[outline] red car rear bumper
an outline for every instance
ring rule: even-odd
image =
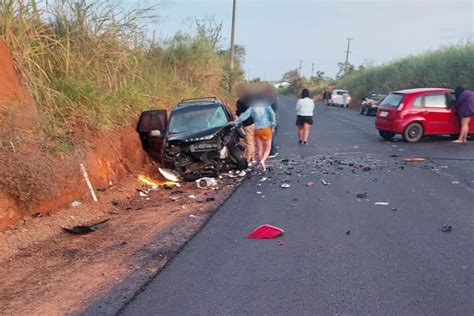
[[[399,133],[403,133],[405,126],[405,125],[402,120],[389,120],[377,117],[375,123],[376,128],[383,131],[386,131],[401,134]]]

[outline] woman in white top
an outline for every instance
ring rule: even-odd
[[[298,130],[298,136],[299,144],[307,145],[310,133],[310,128],[313,123],[314,101],[309,97],[309,93],[308,89],[303,89],[302,92],[301,98],[297,101],[296,106],[296,110],[297,118],[296,123]]]

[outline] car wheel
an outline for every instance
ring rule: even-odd
[[[455,140],[459,138],[459,134],[451,134],[450,137],[452,140]]]
[[[420,123],[416,122],[413,122],[408,125],[405,129],[402,135],[404,140],[407,142],[411,143],[418,142],[423,136],[424,131],[423,127]]]
[[[383,139],[388,141],[392,140],[395,135],[396,134],[392,132],[382,131],[384,130],[379,130],[379,134]]]

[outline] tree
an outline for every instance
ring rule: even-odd
[[[339,62],[338,64],[339,70],[337,74],[337,78],[340,78],[346,75],[350,74],[355,71],[355,66],[352,64],[343,62]]]

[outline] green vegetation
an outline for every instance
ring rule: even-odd
[[[295,70],[291,70],[284,74],[282,80],[290,83],[290,85],[279,90],[280,94],[300,95],[303,88],[305,88],[309,90],[312,96],[317,97],[321,97],[323,90],[331,90],[335,82],[329,78],[325,76],[323,72],[317,71],[315,76],[311,78],[305,78],[300,76],[298,71],[296,68]]]
[[[337,87],[350,90],[353,100],[361,99],[371,91],[391,91],[408,88],[429,87],[451,87],[462,86],[472,89],[474,88],[474,42],[469,42],[464,44],[446,47],[441,49],[407,57],[392,62],[385,65],[354,70],[352,73],[342,77],[337,82]]]
[[[154,8],[125,11],[109,1],[64,0],[44,1],[16,0],[1,0],[0,5],[0,35],[11,49],[16,63],[21,72],[39,107],[41,129],[46,138],[46,148],[51,151],[68,151],[76,141],[73,136],[73,129],[83,125],[92,128],[105,128],[112,125],[127,123],[143,109],[170,106],[179,99],[207,94],[226,96],[235,82],[243,78],[239,60],[235,71],[231,72],[228,65],[228,52],[218,48],[222,26],[211,21],[196,20],[197,30],[195,35],[179,33],[165,42],[157,43],[144,28],[144,20],[152,18]],[[243,59],[244,51],[240,47],[239,56]]]

